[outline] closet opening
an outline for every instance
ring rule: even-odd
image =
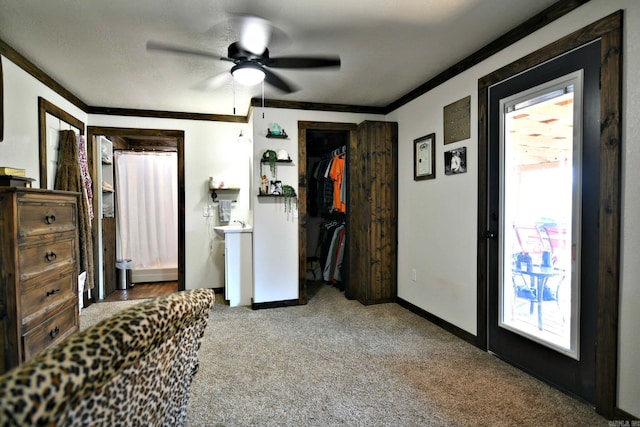
[[[351,139],[356,142],[356,124],[313,122],[299,122],[299,222],[300,304],[306,304],[321,286],[333,286],[344,292],[346,297],[350,297],[347,269],[349,252],[348,237],[349,188],[348,181],[349,173],[348,152]]]

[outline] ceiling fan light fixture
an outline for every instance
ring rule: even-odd
[[[262,82],[265,77],[265,73],[259,65],[252,63],[249,62],[236,65],[231,69],[231,73],[237,83],[247,86],[252,86]]]

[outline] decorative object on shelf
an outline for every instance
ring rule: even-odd
[[[273,195],[282,195],[283,188],[282,183],[280,180],[275,180],[270,182],[270,194]]]
[[[278,151],[277,156],[277,161],[287,161],[285,162],[291,161],[289,155],[286,150],[282,149]]]
[[[288,185],[284,185],[282,188],[282,196],[284,197],[285,205],[285,212],[291,213],[294,200],[297,206],[298,201],[296,191],[292,186]]]
[[[209,177],[209,189],[217,189],[219,186],[217,178],[213,177]]]
[[[288,138],[288,135],[287,135],[285,130],[280,127],[281,126],[276,123],[274,123],[272,127],[273,128],[267,129],[267,138]]]
[[[271,172],[275,179],[276,175],[276,170],[277,154],[274,150],[268,149],[263,153],[262,158],[264,160],[268,161],[270,169]],[[262,162],[261,164],[261,176],[262,174]]]
[[[262,175],[261,180],[260,193],[261,195],[265,195],[268,194],[269,190],[269,183],[266,175]]]

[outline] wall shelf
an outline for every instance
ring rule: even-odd
[[[282,133],[277,135],[270,132],[272,131],[268,129],[268,131],[266,135],[267,138],[286,139],[288,139],[288,136],[284,130],[282,130]]]
[[[236,192],[240,191],[240,187],[227,187],[221,188],[217,187],[215,188],[210,188],[212,199],[215,202],[217,198],[217,193],[218,191],[225,192],[231,192],[236,191]]]
[[[273,198],[280,197],[297,197],[297,194],[295,193],[291,195],[287,196],[286,196],[282,194],[262,194],[260,193],[256,196],[259,197],[269,197]]]
[[[276,163],[291,163],[294,161],[291,159],[287,159],[289,160],[276,160]],[[267,159],[261,159],[261,163],[266,164],[270,163],[269,162],[269,160]]]

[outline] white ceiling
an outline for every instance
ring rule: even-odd
[[[277,70],[279,75],[302,89],[287,95],[265,86],[265,97],[269,99],[382,107],[386,106],[552,4],[554,0],[214,0],[0,0],[0,38],[89,106],[215,114],[233,114],[234,88],[228,71],[232,63],[197,57],[189,57],[146,51],[146,41],[153,40],[205,50],[225,56],[228,45],[238,39],[230,20],[237,14],[252,14],[268,19],[279,31],[269,45],[271,57],[326,54],[338,54],[343,64],[339,70]],[[251,97],[261,96],[260,86],[246,88],[235,85],[235,103],[237,115],[246,115]],[[219,85],[213,89],[204,87],[213,80]],[[212,77],[224,75],[223,83]]]

